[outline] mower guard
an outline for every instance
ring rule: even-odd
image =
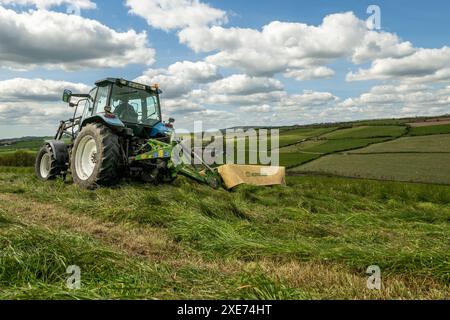
[[[260,186],[285,185],[285,167],[267,166],[243,165],[223,165],[218,168],[218,172],[222,178],[224,184],[227,189],[231,189],[239,185],[244,184]]]

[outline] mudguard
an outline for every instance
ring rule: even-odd
[[[165,136],[171,132],[172,130],[164,125],[163,123],[159,122],[153,127],[150,134],[151,138],[156,138]]]
[[[56,162],[58,167],[67,169],[70,160],[69,159],[69,154],[67,146],[63,141],[59,140],[50,140],[52,141],[47,141],[46,144],[50,146],[54,154]]]
[[[97,115],[84,119],[81,125],[81,127],[83,127],[88,124],[93,123],[102,123],[112,128],[116,128],[118,129],[125,128],[125,124],[117,117],[111,118],[112,117],[107,117],[103,114],[97,114]]]

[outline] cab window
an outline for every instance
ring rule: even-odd
[[[90,95],[90,99],[86,100],[86,102],[83,111],[82,118],[84,119],[90,116],[92,111],[93,102],[96,96],[97,90],[99,89],[95,88],[91,90],[89,94]]]
[[[94,114],[100,113],[104,112],[104,109],[107,105],[108,100],[109,86],[105,86],[103,87],[99,87],[98,90],[94,104]]]
[[[156,96],[149,92],[125,86],[114,85],[111,97],[111,107],[114,114],[123,121],[128,123],[153,125],[160,121],[160,114]]]

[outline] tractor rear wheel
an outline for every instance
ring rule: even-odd
[[[93,189],[99,186],[109,186],[115,184],[120,179],[121,154],[121,150],[118,136],[113,133],[109,128],[101,124],[95,123],[84,127],[76,139],[72,150],[71,169],[74,183],[84,188]]]
[[[53,180],[60,176],[61,172],[61,168],[57,166],[57,162],[54,153],[52,149],[49,145],[44,145],[46,146],[42,147],[37,156],[35,164],[35,173],[38,178],[43,181]]]

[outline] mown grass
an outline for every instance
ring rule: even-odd
[[[150,226],[162,230],[184,251],[200,256],[206,263],[228,266],[229,273],[194,264],[177,272],[180,289],[163,297],[292,298],[338,298],[375,297],[364,290],[365,269],[372,264],[379,265],[388,284],[399,283],[401,288],[388,294],[389,297],[445,297],[450,279],[450,187],[318,177],[289,177],[287,187],[264,188],[243,186],[231,193],[223,190],[216,191],[181,178],[172,185],[152,186],[127,182],[116,188],[87,191],[63,182],[40,183],[32,175],[2,172],[0,176],[0,194],[15,194],[25,200],[56,205],[74,215],[84,215],[103,221]],[[289,274],[285,265],[296,265],[325,266],[323,270],[337,270],[335,281],[340,273],[361,280],[359,290],[354,284],[347,288],[341,283],[332,294],[318,281],[325,271],[316,275],[309,286],[299,287],[300,275]],[[158,284],[130,293],[130,296],[159,296],[168,290],[172,270],[161,271],[154,266],[148,276],[158,278],[146,280]],[[8,288],[21,287],[25,284],[17,277],[6,281]],[[113,269],[121,268],[126,275],[135,273],[134,267],[124,267],[118,262],[113,262]],[[97,268],[102,276],[101,266],[111,257],[99,258],[90,268]],[[98,294],[120,296],[125,292],[112,289]],[[417,279],[428,285],[410,284],[405,278]],[[60,243],[48,246],[51,250],[61,247]],[[186,291],[189,284],[193,288],[190,296]],[[23,249],[38,241],[34,240],[24,245]],[[32,288],[40,286],[31,278]],[[92,291],[99,284],[92,280]],[[16,268],[13,260],[8,268]],[[51,256],[49,260],[54,261],[57,256]],[[250,289],[235,290],[243,286]]]
[[[155,263],[144,259],[133,257],[104,245],[90,238],[71,233],[51,230],[11,220],[0,214],[0,299],[196,299],[285,299],[302,298],[303,291],[286,287],[283,283],[260,272],[255,268],[228,274],[207,267],[189,264],[178,267],[163,262]],[[81,271],[81,288],[76,290],[67,288],[66,283],[69,275],[66,271],[69,265],[77,265]]]

